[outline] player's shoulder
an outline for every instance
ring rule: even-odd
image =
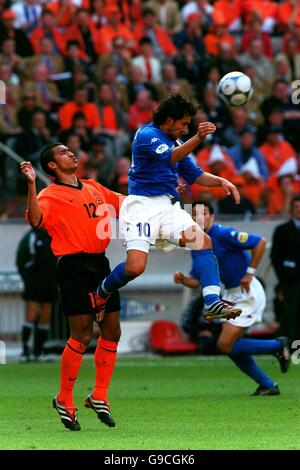
[[[149,123],[143,126],[137,131],[136,136],[137,139],[146,139],[148,138],[153,140],[153,142],[150,140],[150,143],[154,143],[154,142],[159,140],[158,136],[159,130],[154,124],[155,123]],[[155,138],[156,140],[154,141],[153,139]]]

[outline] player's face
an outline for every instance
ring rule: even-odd
[[[69,148],[63,145],[58,145],[60,146],[55,147],[53,151],[54,155],[54,161],[58,170],[62,172],[71,173],[75,172],[77,170],[78,164],[78,160],[74,153],[69,150]]]
[[[293,204],[292,211],[292,215],[295,219],[300,220],[300,201],[295,201]]]
[[[188,127],[191,120],[190,116],[187,115],[182,118],[177,120],[171,119],[173,118],[168,118],[168,124],[169,124],[168,128],[166,132],[173,140],[175,140],[179,138],[184,134],[188,132]]]
[[[194,206],[192,212],[192,217],[195,222],[206,232],[209,231],[214,222],[215,219],[214,214],[210,214],[209,210],[205,205],[201,204]]]

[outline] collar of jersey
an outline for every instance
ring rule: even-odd
[[[81,190],[83,186],[83,184],[77,177],[78,185],[76,186],[70,184],[64,183],[60,181],[57,179],[54,180],[54,182],[55,184],[64,186],[74,189]]]

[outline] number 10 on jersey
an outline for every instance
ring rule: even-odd
[[[144,223],[139,222],[139,223],[135,225],[137,226],[139,231],[138,235],[141,236],[150,237],[150,224],[146,222]]]

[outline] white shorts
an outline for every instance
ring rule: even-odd
[[[168,196],[160,196],[150,197],[133,195],[129,195],[124,201],[121,207],[120,216],[120,226],[121,232],[126,242],[127,250],[135,249],[148,253],[150,245],[156,245],[164,251],[169,251],[171,247],[178,245],[181,237],[181,233],[191,226],[195,226],[196,230],[200,230],[198,226],[187,212],[181,208],[179,201],[172,205],[171,200]]]
[[[231,324],[238,327],[247,328],[253,325],[254,323],[261,322],[262,318],[262,315],[266,305],[266,297],[265,292],[260,282],[255,278],[255,277],[254,276],[250,285],[250,292],[242,292],[242,291],[240,286],[232,289],[225,290],[224,295],[223,294],[224,299],[236,303],[236,306],[242,308],[242,314],[234,319],[226,320]]]

